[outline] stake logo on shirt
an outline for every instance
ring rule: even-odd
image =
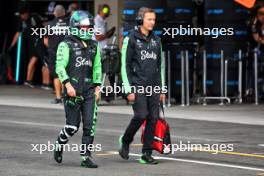
[[[157,58],[157,54],[152,51],[153,52],[149,52],[145,50],[142,50],[141,53],[141,60],[149,59],[153,59],[156,60]]]
[[[78,57],[77,56],[76,61],[75,67],[77,68],[83,66],[87,66],[92,67],[92,63],[91,60],[87,60],[86,58]]]

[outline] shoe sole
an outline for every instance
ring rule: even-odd
[[[35,87],[33,84],[25,83],[24,83],[24,87],[25,86],[32,88],[36,88]]]
[[[98,166],[88,166],[81,163],[81,165],[79,166],[86,168],[98,168]]]
[[[53,159],[58,163],[62,163],[62,159],[58,160],[59,159]]]
[[[151,163],[146,161],[142,159],[140,159],[139,162],[140,164],[144,164],[155,165],[159,163],[156,161]]]
[[[28,85],[24,85],[30,88],[35,88],[35,86]]]
[[[54,153],[54,160],[58,163],[62,163],[62,157],[61,155],[60,159],[55,156],[55,150]]]
[[[46,90],[53,90],[50,88],[41,87],[41,89]]]
[[[120,157],[125,160],[128,160],[129,158],[129,156],[123,156],[120,148],[119,153]]]

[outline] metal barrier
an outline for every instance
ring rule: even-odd
[[[254,79],[255,77],[254,81],[255,79],[254,83],[255,82],[254,86],[255,90],[255,105],[258,105],[258,57],[257,53],[258,55],[257,51],[254,51]]]
[[[207,59],[207,55],[205,49],[203,52],[203,97],[200,97],[200,98],[203,103],[203,105],[207,105],[207,101],[205,100],[221,100],[221,103],[218,105],[224,105],[224,100],[227,100],[228,104],[231,102],[230,98],[227,97],[227,75],[228,61],[226,60],[224,60],[224,53],[225,52],[221,51],[221,61],[220,72],[221,70],[220,79],[220,94],[222,94],[218,97],[207,96]]]
[[[236,103],[240,104],[243,103],[243,87],[242,89],[243,81],[243,54],[241,48],[238,51],[238,78],[237,91],[238,95],[234,97],[229,97],[228,90],[228,74],[229,62],[228,58],[225,58],[223,49],[221,51],[220,66],[220,96],[207,96],[207,53],[205,49],[203,52],[203,69],[202,82],[203,80],[202,87],[202,96],[197,98],[200,100],[197,102],[202,102],[203,106],[207,105],[207,100],[220,100],[219,105],[223,105],[226,103],[230,104],[232,99],[236,99]],[[190,106],[190,86],[189,55],[189,50],[184,50],[186,51],[181,51],[180,55],[181,59],[181,106]],[[257,105],[259,104],[258,95],[258,55],[256,50],[254,53],[254,72],[255,104]],[[168,81],[168,91],[167,106],[171,106],[171,91],[172,93],[171,86],[171,53],[169,50],[167,53],[167,67],[168,73],[167,71]]]
[[[242,51],[240,48],[239,52],[238,63],[239,61],[238,66],[239,70],[237,71],[239,72],[238,75],[239,75],[238,78],[239,82],[238,87],[238,94],[239,92],[238,99],[238,103],[241,104],[243,102],[242,97],[242,72],[243,66],[242,55]]]
[[[185,66],[184,61],[184,53],[182,50],[181,55],[181,106],[185,106],[185,80],[184,67],[185,69],[184,64]]]
[[[181,106],[189,106],[190,104],[190,96],[189,91],[190,93],[189,80],[189,53],[186,49],[185,53],[184,51],[181,51]]]
[[[171,105],[171,55],[170,51],[168,51],[167,56],[168,56],[167,59],[168,57],[167,62],[167,67],[164,68],[167,68],[168,72],[168,91],[167,106],[170,107]],[[165,106],[165,103],[164,104]]]
[[[205,98],[206,94],[206,85],[207,81],[206,83],[207,77],[207,69],[206,54],[206,50],[204,50],[203,53],[203,95]],[[206,105],[207,104],[204,98],[203,100],[203,105]]]
[[[189,81],[189,77],[190,79],[189,74],[189,54],[188,50],[185,51],[185,55],[186,69],[185,67],[186,75],[186,105],[189,106],[190,104],[190,89],[189,85],[190,87]]]

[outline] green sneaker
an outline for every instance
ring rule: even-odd
[[[158,161],[153,158],[150,154],[143,154],[141,157],[141,159],[139,161],[140,164],[158,164]]]
[[[119,138],[119,148],[120,146],[119,150],[119,154],[121,157],[122,158],[126,160],[130,159],[129,158],[129,145],[127,145],[123,144],[122,140],[123,136],[122,134]]]
[[[87,168],[98,168],[98,166],[93,160],[92,162],[92,157],[88,156],[81,156],[81,166]]]

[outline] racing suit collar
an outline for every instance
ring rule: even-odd
[[[143,40],[148,41],[153,37],[153,33],[154,32],[150,31],[148,36],[146,36],[143,34],[141,32],[139,27],[136,27],[135,30],[135,36],[140,39]]]
[[[81,42],[85,42],[87,45],[88,47],[89,44],[89,40],[82,40],[72,35],[69,36],[69,37],[76,42],[80,44],[79,47],[80,45],[82,50],[84,48],[88,48],[86,47],[85,47],[83,43]]]

